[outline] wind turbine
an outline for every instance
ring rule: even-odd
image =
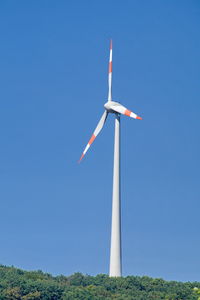
[[[80,158],[79,162],[81,161],[91,145],[95,139],[102,129],[106,121],[107,117],[109,113],[115,113],[115,125],[114,148],[114,156],[113,179],[113,183],[112,206],[112,213],[111,236],[110,261],[109,277],[119,277],[122,275],[121,250],[121,210],[120,177],[120,115],[122,114],[130,117],[136,119],[143,119],[119,103],[112,100],[112,39],[110,42],[110,57],[109,61],[108,84],[108,101],[104,105],[105,110],[98,124]]]

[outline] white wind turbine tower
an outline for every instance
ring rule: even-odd
[[[120,176],[120,115],[122,114],[139,120],[143,119],[122,105],[118,102],[112,101],[112,41],[111,39],[110,46],[109,72],[108,79],[108,101],[104,104],[105,110],[97,126],[80,158],[79,162],[80,162],[95,139],[102,129],[105,123],[107,117],[109,113],[115,113],[115,126],[114,149],[114,156],[113,179],[113,184],[112,207],[112,214],[111,237],[110,260],[110,264],[109,277],[119,277],[122,275],[121,252],[121,213]]]

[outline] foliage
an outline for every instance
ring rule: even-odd
[[[200,288],[194,287],[193,290],[197,295],[199,295],[197,299],[200,300]]]
[[[71,300],[75,299],[86,300],[154,300],[200,300],[200,282],[191,283],[189,282],[185,283],[173,281],[165,281],[162,279],[155,279],[145,276],[141,277],[135,276],[130,276],[118,278],[110,278],[104,274],[100,274],[94,277],[77,273],[67,277],[62,275],[58,276],[54,276],[40,271],[25,271],[12,267],[7,267],[0,264],[0,300]]]

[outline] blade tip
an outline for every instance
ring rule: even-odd
[[[136,119],[142,120],[142,117],[138,116],[137,115]]]
[[[110,39],[110,49],[112,49],[112,39]]]
[[[78,162],[79,164],[81,162],[84,156],[84,154],[82,154]]]

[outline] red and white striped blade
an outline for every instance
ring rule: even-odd
[[[109,63],[108,78],[108,101],[112,101],[112,39],[110,42],[110,52]]]
[[[118,105],[111,105],[110,108],[114,111],[119,112],[117,113],[123,114],[130,117],[135,119],[139,119],[142,120],[142,118],[138,116],[138,115],[133,112],[129,110],[125,107],[120,104]]]
[[[95,139],[102,129],[106,121],[106,119],[108,114],[109,113],[105,110],[96,128],[89,141],[80,158],[79,162],[81,161],[90,147],[92,143],[93,143]]]

